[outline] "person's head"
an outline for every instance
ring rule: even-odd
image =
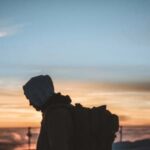
[[[27,99],[29,99],[29,101],[30,105],[31,105],[37,110],[41,110],[43,105],[45,104],[50,97],[51,96],[54,94],[54,88],[52,80],[50,77],[51,76],[45,75],[39,75],[41,76],[37,76],[30,79],[23,87],[24,93]]]

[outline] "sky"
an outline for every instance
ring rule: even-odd
[[[120,119],[122,125],[150,125],[150,41],[150,0],[100,0],[78,0],[74,1],[70,0],[44,0],[0,0],[0,126],[8,127],[19,126],[39,126],[41,118],[41,114],[29,106],[23,94],[22,87],[31,77],[41,74],[49,74],[54,81],[56,91],[71,95],[73,103],[78,102],[90,107],[107,104],[109,110],[119,115]]]

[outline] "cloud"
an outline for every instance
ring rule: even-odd
[[[6,37],[11,36],[21,31],[23,27],[23,25],[21,24],[18,24],[14,25],[0,25],[0,38],[2,38]]]
[[[5,31],[1,31],[0,34],[0,38],[5,37],[9,35],[9,33]]]
[[[2,38],[13,35],[15,32],[11,31],[5,30],[0,29],[0,38]]]
[[[119,119],[122,121],[126,121],[130,120],[130,117],[125,115],[119,115]]]
[[[15,144],[24,142],[25,138],[24,140],[23,136],[20,136],[22,135],[16,132],[12,132],[14,131],[10,132],[4,132],[2,133],[2,137],[0,138],[2,138],[1,142],[6,143],[15,143]]]

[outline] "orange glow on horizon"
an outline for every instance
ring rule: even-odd
[[[75,82],[71,81],[67,82],[63,81],[55,82],[55,88],[57,92],[61,91],[62,94],[66,95],[68,94],[71,98],[73,103],[80,103],[84,106],[90,107],[103,105],[107,105],[108,110],[120,116],[120,125],[150,125],[150,120],[149,118],[150,114],[150,110],[148,106],[149,105],[150,93],[144,90],[140,91],[135,88],[129,88],[121,89],[121,85],[117,86],[112,84],[101,84],[96,83],[96,84],[81,82]],[[0,127],[29,127],[27,126],[36,127],[40,127],[41,118],[41,113],[33,109],[29,104],[27,100],[23,94],[23,90],[18,90],[14,92],[8,90],[6,91],[0,91],[0,106],[1,104],[0,113],[1,113],[0,118]]]

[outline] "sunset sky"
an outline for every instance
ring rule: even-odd
[[[60,92],[71,96],[73,103],[79,102],[86,106],[92,107],[107,104],[107,108],[114,113],[119,115],[122,125],[150,125],[150,34],[150,1],[148,0],[90,0],[79,0],[73,1],[63,0],[1,0],[0,3],[0,127],[29,126],[39,126],[41,118],[40,112],[36,112],[29,104],[23,94],[22,87],[32,76],[43,74],[49,74],[54,81],[55,88],[56,92]]]

